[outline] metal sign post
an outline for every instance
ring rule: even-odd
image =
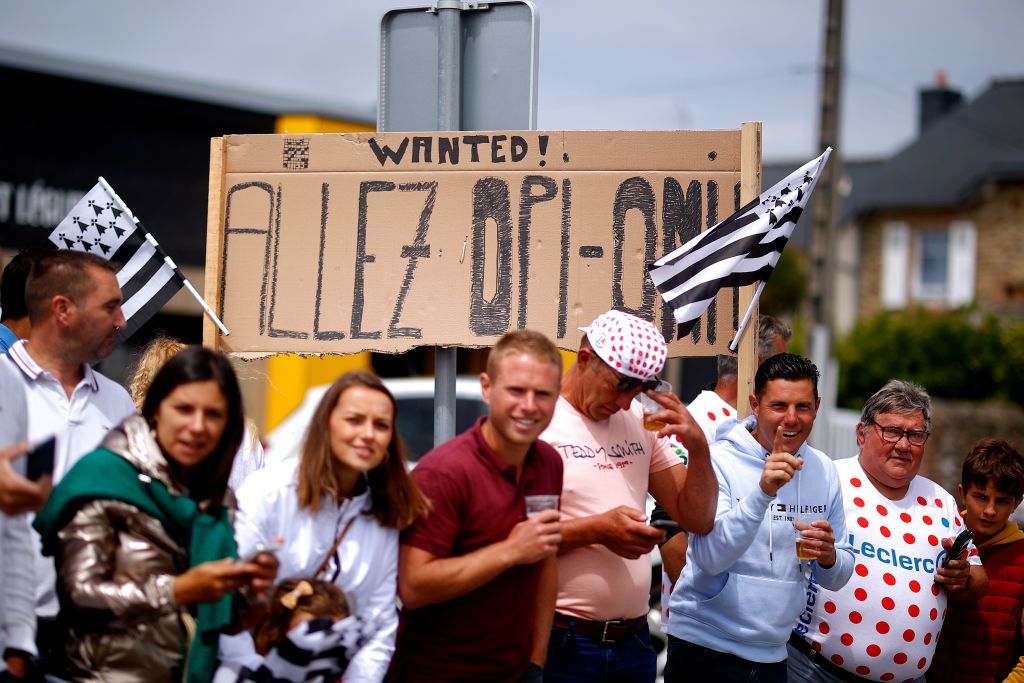
[[[538,25],[537,10],[530,0],[501,0],[486,3],[439,0],[432,6],[390,10],[381,19],[378,131],[475,130],[530,130],[536,128]],[[435,349],[434,445],[438,445],[455,436],[455,391],[457,348],[439,347]]]

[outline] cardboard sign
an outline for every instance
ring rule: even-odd
[[[229,136],[213,139],[206,295],[232,334],[205,340],[223,350],[250,358],[277,353],[401,352],[422,345],[487,347],[509,330],[526,327],[544,332],[564,349],[577,349],[581,327],[612,306],[623,307],[659,325],[668,340],[675,340],[675,324],[646,274],[646,265],[732,213],[740,205],[741,133],[735,130],[662,132],[455,132]],[[671,356],[724,354],[742,313],[735,290],[723,291],[690,337],[670,343]]]

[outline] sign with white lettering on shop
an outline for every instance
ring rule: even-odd
[[[510,330],[526,327],[544,332],[564,349],[577,349],[581,327],[613,305],[655,322],[668,340],[675,340],[675,323],[646,274],[647,265],[732,213],[740,204],[741,130],[656,132],[630,131],[368,133],[228,136],[212,140],[206,296],[231,332],[225,337],[208,328],[205,342],[240,356],[256,357],[279,353],[401,352],[420,345],[486,347]],[[690,336],[670,344],[672,356],[724,354],[741,315],[735,290],[723,290]]]

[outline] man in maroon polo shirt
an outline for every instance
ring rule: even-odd
[[[399,561],[399,592],[403,606],[389,681],[434,683],[462,681],[518,682],[541,681],[553,616],[557,583],[555,556],[561,540],[558,507],[562,486],[562,460],[550,445],[536,439],[552,419],[561,383],[561,356],[552,342],[539,333],[521,329],[503,336],[492,350],[480,382],[490,414],[461,435],[429,452],[417,465],[412,475],[432,504],[432,510],[402,534]]]

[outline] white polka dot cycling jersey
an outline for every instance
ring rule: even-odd
[[[849,538],[856,558],[855,572],[845,587],[836,593],[810,582],[807,587],[807,604],[794,629],[830,660],[850,672],[873,681],[910,681],[923,675],[929,667],[946,611],[946,594],[932,579],[945,556],[940,539],[954,536],[964,527],[953,498],[935,483],[923,477],[915,477],[904,499],[894,502],[882,496],[868,480],[856,457],[835,462],[841,483]],[[970,563],[981,564],[976,547],[969,545]]]

